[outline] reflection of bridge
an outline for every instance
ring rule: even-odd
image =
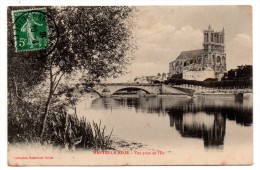
[[[93,90],[99,94],[101,96],[108,96],[112,95],[120,90],[128,90],[143,91],[147,93],[148,94],[156,94],[154,95],[161,94],[179,94],[183,95],[187,94],[187,92],[183,87],[183,91],[181,88],[176,88],[169,86],[161,84],[146,84],[128,83],[107,83],[105,84],[97,84],[92,87],[92,91]]]

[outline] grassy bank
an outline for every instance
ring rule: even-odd
[[[46,130],[42,138],[40,137],[41,131],[41,126],[43,118],[43,111],[44,107],[43,102],[39,101],[35,102],[31,102],[27,101],[18,100],[13,103],[8,103],[8,141],[10,144],[15,143],[32,143],[34,142],[48,144],[62,148],[67,148],[72,149],[76,148],[95,149],[110,149],[113,142],[111,138],[112,132],[113,130],[108,134],[105,133],[106,127],[101,125],[101,120],[99,123],[91,122],[87,122],[86,118],[82,117],[78,117],[76,114],[76,109],[74,114],[68,114],[67,109],[68,104],[57,100],[51,107],[51,109],[47,119]]]

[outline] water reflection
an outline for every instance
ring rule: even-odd
[[[178,130],[182,137],[201,138],[203,139],[204,143],[204,147],[216,147],[223,146],[224,142],[225,133],[226,127],[226,119],[225,115],[219,114],[213,114],[209,115],[205,112],[192,112],[184,113],[183,111],[179,110],[172,110],[169,112],[170,120],[170,126],[173,127],[175,126],[176,130]]]
[[[102,98],[94,100],[91,105],[91,108],[96,109],[112,109],[110,110],[121,108],[135,109],[136,113],[156,114],[169,117],[170,127],[175,128],[183,138],[198,138],[203,140],[205,148],[214,147],[221,148],[223,147],[225,138],[227,121],[232,122],[236,122],[237,126],[242,126],[246,127],[252,125],[253,118],[252,113],[252,100],[237,100],[234,96],[226,97],[207,96],[193,99],[188,98],[185,96],[158,96],[156,97],[124,97]]]

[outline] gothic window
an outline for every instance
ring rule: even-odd
[[[225,57],[223,55],[222,57],[222,61],[224,64],[225,60]]]
[[[220,68],[221,73],[222,72],[224,72],[224,67],[222,65]]]
[[[215,55],[213,55],[212,57],[214,64],[215,62]]]
[[[204,37],[205,35],[205,37],[204,41],[207,42],[208,42],[208,33],[205,33]]]
[[[217,63],[220,63],[221,61],[221,57],[219,56],[217,56]]]

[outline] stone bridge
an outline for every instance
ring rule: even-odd
[[[160,84],[150,84],[128,83],[106,83],[104,84],[97,84],[92,87],[92,90],[98,93],[101,97],[110,96],[119,91],[120,90],[127,90],[129,89],[134,90],[138,90],[146,92],[146,94],[156,94],[154,95],[163,94],[178,94],[185,95],[188,93],[184,91],[179,89],[176,89],[172,87],[166,85]]]

